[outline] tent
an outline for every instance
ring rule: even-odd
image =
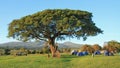
[[[106,50],[104,52],[105,57],[106,56],[114,56],[114,54],[113,53]]]
[[[104,53],[105,56],[109,56],[109,51],[105,50]]]
[[[77,55],[78,52],[76,50],[72,50],[71,53],[73,55]]]
[[[78,51],[77,56],[84,56],[83,52],[79,52]]]
[[[82,55],[88,55],[88,52],[86,51],[81,52],[84,54]]]
[[[98,50],[94,52],[94,55],[100,55],[101,54],[99,50]]]
[[[72,56],[75,50],[72,50],[71,52]]]

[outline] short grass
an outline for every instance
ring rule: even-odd
[[[0,68],[120,68],[120,57],[119,55],[113,56],[102,56],[104,55],[95,56],[93,59],[93,57],[89,55],[90,56],[81,56],[83,57],[74,56],[67,54],[62,54],[61,58],[47,58],[47,55],[36,55],[20,56],[15,57],[13,56],[0,56]]]

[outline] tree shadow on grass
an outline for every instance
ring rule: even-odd
[[[70,59],[66,59],[61,61],[65,62],[70,62],[72,60]]]
[[[36,60],[35,62],[42,62],[40,60]]]
[[[64,63],[72,61],[73,58],[78,58],[78,56],[74,55],[61,55],[62,62],[66,62]]]
[[[78,56],[74,55],[61,55],[61,58],[78,58]]]

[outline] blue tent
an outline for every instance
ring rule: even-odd
[[[74,52],[73,50],[71,54],[73,55],[77,55],[78,52],[74,50]]]
[[[106,50],[104,52],[105,57],[106,56],[114,56],[113,52],[110,52]]]
[[[81,52],[84,54],[82,55],[88,55],[88,52],[86,51]]]
[[[105,50],[104,53],[105,56],[109,56],[109,51]]]
[[[98,50],[94,52],[94,55],[100,55],[101,54],[99,50]]]
[[[79,52],[78,51],[77,56],[84,56],[83,52]]]
[[[74,55],[77,55],[78,52],[76,51],[75,50]]]

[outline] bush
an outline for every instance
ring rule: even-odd
[[[10,54],[16,56],[21,56],[26,55],[27,57],[27,51],[17,50],[12,50],[11,49]]]
[[[5,54],[5,50],[4,49],[0,49],[0,55],[4,55]]]

